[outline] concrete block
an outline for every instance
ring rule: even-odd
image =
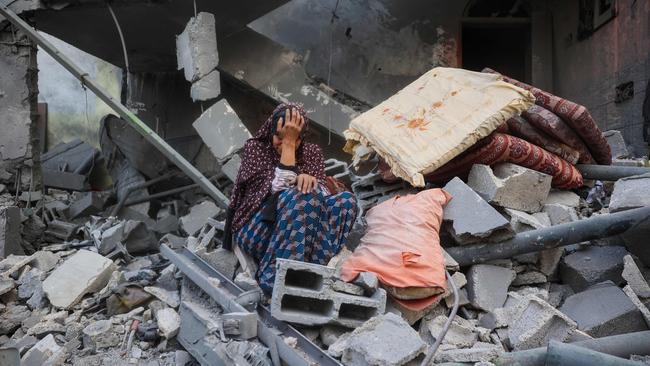
[[[178,70],[183,69],[185,77],[187,81],[193,82],[207,75],[217,67],[219,60],[218,55],[216,34],[215,21],[214,15],[204,12],[200,12],[196,17],[192,17],[181,34],[177,36],[176,41]]]
[[[642,298],[650,298],[650,286],[647,279],[649,277],[650,273],[644,275],[644,273],[640,270],[639,266],[631,255],[626,255],[624,258],[624,265],[622,275],[623,278],[634,292],[638,296]]]
[[[459,306],[464,306],[470,304],[470,302],[468,296],[467,290],[463,288],[464,289],[460,289],[458,293],[459,297]],[[445,304],[448,308],[452,308],[453,307],[454,299],[453,292],[448,296],[444,297]]]
[[[58,308],[68,309],[75,305],[85,294],[95,292],[100,290],[107,284],[112,272],[116,270],[116,266],[111,260],[92,252],[84,250],[80,250],[69,258],[49,275],[43,283],[43,289],[49,300],[52,305]]]
[[[298,324],[311,325],[335,324],[352,328],[358,327],[371,318],[384,313],[386,305],[386,291],[380,288],[371,296],[358,296],[340,292],[333,289],[333,284],[336,280],[334,268],[308,263],[283,259],[277,259],[277,268],[271,305],[271,313],[276,319]]]
[[[435,355],[435,363],[449,362],[460,363],[472,363],[489,362],[497,358],[500,354],[504,352],[502,347],[494,344],[482,342],[478,342],[471,348],[442,350]]]
[[[566,341],[572,332],[577,326],[576,322],[544,301],[535,296],[527,296],[528,301],[526,306],[519,316],[509,328],[508,333],[510,343],[515,350],[522,350],[545,346],[549,341],[554,340],[562,342]]]
[[[87,325],[82,331],[83,336],[82,336],[84,347],[94,350],[104,349],[118,346],[120,343],[122,334],[120,334],[115,330],[111,320],[100,320]]]
[[[450,326],[443,340],[442,344],[449,345],[459,348],[468,348],[473,346],[478,340],[478,334],[476,328],[468,321],[460,317],[455,317]],[[427,327],[430,334],[434,339],[439,336],[448,318],[449,317],[443,315],[435,318],[428,322],[427,323]]]
[[[222,165],[221,171],[231,182],[235,182],[238,174],[241,163],[241,157],[235,153],[227,162]]]
[[[500,163],[491,168],[487,165],[475,164],[470,171],[468,179],[468,185],[487,201],[498,206],[524,211],[530,213],[539,212],[546,200],[551,187],[552,176],[510,163]]]
[[[77,193],[77,199],[71,203],[67,210],[66,215],[69,219],[75,219],[84,216],[94,215],[102,211],[106,202],[106,196],[100,192],[89,192]]]
[[[532,216],[534,217],[542,224],[546,227],[552,226],[552,224],[549,215],[545,212],[536,212],[538,213],[533,213]]]
[[[516,320],[527,305],[527,297],[520,295],[515,292],[509,292],[508,297],[503,307],[496,308],[486,313],[482,314],[478,320],[478,325],[484,328],[491,329],[508,327],[510,325]]]
[[[237,256],[232,251],[221,248],[218,248],[209,252],[205,249],[200,249],[195,253],[211,265],[222,274],[228,278],[233,278],[238,264]]]
[[[166,339],[170,339],[176,336],[180,330],[181,320],[179,315],[174,309],[170,308],[164,308],[156,311],[155,315],[158,328],[162,336]]]
[[[497,308],[502,307],[506,300],[508,287],[515,278],[516,274],[513,270],[497,266],[484,264],[480,264],[471,266],[467,273],[467,288],[469,300],[473,306],[479,309],[487,311]]]
[[[57,344],[53,335],[49,334],[37,343],[28,351],[24,355],[21,359],[21,365],[27,366],[48,365],[56,365],[63,364],[67,356],[67,349]]]
[[[559,273],[563,283],[570,285],[574,291],[578,292],[587,288],[592,285],[608,280],[610,280],[617,284],[621,284],[624,281],[621,275],[623,268],[624,257],[629,254],[624,247],[616,246],[607,246],[603,247],[595,246],[591,246],[584,249],[565,256],[561,262]]]
[[[579,218],[575,209],[575,208],[567,206],[560,204],[545,204],[543,207],[543,211],[547,213],[551,221],[552,225],[558,225],[575,221],[579,220]]]
[[[506,208],[505,210],[506,214],[510,217],[510,224],[513,230],[517,233],[523,232],[531,230],[540,229],[548,226],[545,221],[540,221],[539,218],[525,212]]]
[[[371,295],[375,293],[379,285],[379,282],[377,277],[374,273],[370,272],[362,272],[351,282],[354,284],[364,289],[366,295]]]
[[[443,218],[445,227],[459,244],[468,244],[476,242],[495,234],[504,239],[515,236],[507,220],[459,178],[455,176],[443,189],[451,195],[452,199],[444,208],[444,213]],[[472,215],[468,215],[467,212],[472,212]]]
[[[565,250],[562,246],[557,248],[552,248],[548,249],[538,252],[538,267],[541,273],[549,277],[555,276],[559,267],[561,260]]]
[[[622,290],[611,282],[607,281],[593,286],[586,290],[568,297],[560,308],[562,312],[577,322],[579,329],[594,337],[598,338],[613,335],[648,330],[640,311]]]
[[[188,214],[180,218],[182,229],[189,235],[195,235],[208,221],[208,219],[215,217],[222,211],[213,201],[204,201],[191,207]]]
[[[609,206],[610,212],[616,212],[646,206],[650,206],[650,195],[648,195],[648,187],[650,187],[650,173],[642,175],[624,178],[620,179],[615,183]]]
[[[544,204],[559,204],[564,205],[570,207],[576,208],[580,206],[581,199],[578,195],[571,191],[561,190],[551,190]]]
[[[144,291],[152,295],[160,300],[169,306],[173,308],[177,308],[180,304],[180,295],[178,291],[172,291],[165,289],[161,287],[151,286],[144,287]]]
[[[416,331],[408,325],[404,319],[392,313],[388,313],[374,317],[353,331],[347,341],[342,356],[342,363],[349,366],[376,365],[403,365],[416,358],[426,349],[426,345],[421,339]]]
[[[514,286],[521,286],[528,285],[541,284],[547,282],[547,277],[543,273],[536,271],[528,271],[526,272],[518,273],[511,285]]]
[[[609,130],[602,133],[606,139],[610,147],[613,159],[628,158],[630,154],[627,148],[625,141],[621,132],[617,130]]]
[[[335,291],[354,295],[361,296],[365,294],[364,288],[361,287],[354,284],[345,282],[340,280],[335,280],[332,284],[332,289]]]
[[[551,188],[551,176],[540,172],[509,163],[500,163],[491,168],[487,165],[475,164],[470,171],[467,184],[487,201],[495,205],[531,213],[540,211],[546,199]]]
[[[221,92],[220,81],[220,74],[217,70],[213,70],[208,74],[200,79],[193,82],[190,90],[190,94],[193,101],[205,101],[217,98]]]
[[[251,134],[225,99],[222,99],[203,112],[201,115],[192,125],[217,160],[222,160],[242,148],[247,139],[251,138]]]
[[[21,237],[20,233],[21,229],[21,218],[20,209],[15,206],[7,206],[5,207],[0,207],[0,257],[5,258],[12,254],[17,255],[24,255],[25,253],[21,244]]]
[[[646,325],[650,326],[650,311],[648,308],[639,298],[634,292],[629,285],[628,285],[623,288],[624,292],[641,313],[646,323]]]
[[[563,284],[551,283],[549,290],[549,297],[548,302],[554,307],[559,307],[564,301],[567,298],[575,293],[572,288],[568,285]]]

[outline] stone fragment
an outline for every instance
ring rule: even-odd
[[[495,234],[506,239],[514,235],[507,220],[459,178],[455,176],[443,189],[452,196],[451,201],[445,206],[443,218],[446,230],[453,236],[457,243],[462,245],[476,242]],[[472,212],[472,215],[468,215],[467,212]]]
[[[547,198],[551,185],[552,176],[510,163],[500,163],[491,168],[487,165],[475,164],[470,171],[468,179],[468,185],[488,202],[503,207],[524,211],[530,213],[539,212]]]
[[[235,284],[241,288],[245,291],[247,291],[255,289],[259,289],[259,285],[255,279],[250,276],[247,272],[242,272],[238,274],[237,275],[234,280]]]
[[[548,301],[552,306],[557,308],[563,303],[565,299],[574,294],[574,292],[569,285],[552,283],[549,290],[549,297]]]
[[[467,290],[464,288],[459,290],[458,294],[459,298],[459,306],[464,306],[470,304],[469,298],[468,297]],[[444,298],[445,304],[448,308],[452,308],[454,303],[454,296],[452,291],[448,296]]]
[[[120,335],[114,330],[112,322],[109,320],[100,320],[86,326],[82,331],[84,348],[87,348],[95,350],[109,348],[117,346],[120,344]]]
[[[69,258],[49,275],[43,283],[43,289],[49,300],[52,305],[58,308],[68,309],[78,303],[85,294],[100,291],[107,283],[112,273],[116,268],[115,264],[110,260],[98,254],[85,250],[80,250]]]
[[[469,300],[473,306],[479,309],[487,311],[497,308],[502,307],[506,300],[508,288],[516,275],[514,271],[506,268],[490,265],[482,264],[478,264],[470,267],[467,273],[467,288]]]
[[[391,313],[374,317],[352,332],[347,342],[342,357],[342,363],[346,365],[402,365],[414,359],[425,350],[426,345],[420,338],[416,331],[412,328],[400,317]]]
[[[250,133],[232,108],[224,98],[203,112],[199,118],[192,125],[217,160],[222,160],[226,158],[242,148],[247,139],[251,137]]]
[[[548,214],[552,225],[558,225],[575,221],[579,220],[579,218],[575,209],[575,208],[567,206],[560,204],[545,204],[542,210]]]
[[[538,267],[541,273],[542,273],[548,277],[555,276],[559,267],[560,263],[565,251],[563,247],[559,247],[557,248],[552,248],[548,249],[538,252]]]
[[[146,292],[154,296],[171,307],[176,309],[180,304],[180,295],[178,291],[170,291],[166,289],[160,287],[152,286],[147,286],[143,288]]]
[[[6,206],[4,207],[0,207],[0,257],[5,258],[12,254],[17,255],[24,255],[25,253],[21,244],[21,237],[20,233],[21,229],[21,218],[20,209],[15,206]]]
[[[650,195],[648,195],[648,187],[650,187],[650,174],[644,174],[620,179],[615,183],[609,206],[609,210],[611,213],[646,206],[650,206]]]
[[[23,300],[28,299],[34,294],[38,287],[42,287],[42,281],[44,278],[43,272],[38,269],[34,268],[27,272],[22,275],[19,279],[18,283],[20,284],[18,288],[18,297]]]
[[[174,337],[178,334],[180,327],[180,317],[174,309],[170,308],[164,308],[155,312],[155,315],[159,330],[165,339],[170,339]]]
[[[503,351],[502,347],[490,343],[478,342],[471,348],[442,350],[436,354],[435,359],[437,363],[447,362],[466,363],[471,363],[488,362],[497,358]]]
[[[18,339],[12,339],[2,345],[4,349],[5,348],[16,348],[22,356],[28,350],[34,346],[39,340],[35,337],[31,335],[26,335]]]
[[[650,286],[646,278],[640,269],[638,264],[634,260],[634,258],[630,255],[626,255],[624,258],[624,266],[622,276],[630,287],[636,294],[638,296],[642,298],[650,298]]]
[[[543,273],[536,271],[530,271],[526,272],[518,273],[511,285],[514,286],[519,286],[528,285],[539,284],[547,282],[547,277]]]
[[[0,295],[2,295],[14,289],[16,285],[13,279],[9,278],[0,278]]]
[[[564,257],[560,266],[560,277],[563,283],[570,285],[576,292],[582,291],[592,285],[608,280],[610,280],[617,284],[621,284],[624,281],[621,275],[623,268],[623,259],[628,253],[624,247],[616,246],[607,246],[603,247],[595,246],[590,246],[582,250],[577,251]]]
[[[74,195],[78,196],[70,205],[66,211],[66,216],[72,220],[84,216],[94,215],[102,211],[106,202],[106,195],[100,192],[90,191],[88,192],[78,192]]]
[[[327,325],[320,328],[320,338],[324,345],[329,347],[333,344],[344,334],[349,332],[348,328],[332,325]]]
[[[365,292],[363,288],[352,283],[348,283],[340,280],[335,280],[332,285],[332,289],[335,291],[360,296],[364,295],[364,291]]]
[[[624,292],[610,281],[593,286],[582,292],[574,294],[566,299],[560,310],[572,319],[576,321],[579,329],[596,338],[619,334],[648,330],[641,313]]]
[[[205,76],[193,82],[190,90],[190,95],[193,101],[205,101],[217,98],[221,92],[220,79],[220,73],[215,69]]]
[[[207,75],[217,67],[219,60],[218,55],[216,35],[215,20],[214,15],[204,12],[200,12],[196,17],[192,17],[181,34],[177,36],[176,41],[178,70],[183,69],[185,77],[187,81],[193,82]]]
[[[348,332],[343,334],[332,344],[328,347],[327,352],[330,356],[337,358],[341,358],[348,345],[348,342],[352,336],[352,332]]]
[[[32,267],[38,269],[44,273],[46,273],[55,268],[60,258],[57,254],[47,251],[38,251],[32,255],[32,259],[29,263]]]
[[[237,258],[233,251],[221,248],[218,248],[208,252],[206,249],[199,249],[196,254],[210,264],[223,275],[229,278],[233,278],[238,262]]]
[[[21,365],[25,366],[50,365],[62,365],[67,356],[67,349],[57,344],[53,335],[49,334],[37,343],[28,351],[25,354],[21,359]]]
[[[191,207],[188,214],[180,218],[182,229],[189,235],[194,235],[209,221],[207,220],[219,214],[221,210],[213,201],[205,201]]]
[[[538,217],[532,215],[522,211],[506,208],[505,211],[510,217],[510,223],[514,231],[517,233],[543,228],[548,226],[544,222],[540,221]]]
[[[577,326],[576,322],[544,301],[535,296],[527,296],[528,301],[526,306],[519,316],[509,328],[508,333],[510,343],[515,350],[522,350],[544,346],[551,340],[564,341],[568,338],[572,331]]]
[[[581,198],[578,195],[571,191],[563,190],[554,190],[556,189],[550,191],[545,204],[559,204],[570,207],[576,208],[580,206],[580,202]]]
[[[36,324],[28,329],[27,335],[32,335],[38,338],[42,338],[49,334],[66,334],[66,327],[62,324],[56,321],[51,320],[47,320]]]
[[[362,272],[351,282],[354,284],[361,287],[365,290],[365,295],[371,295],[375,293],[379,285],[379,282],[377,277],[374,273],[370,272]]]
[[[0,317],[0,335],[10,335],[14,333],[17,329],[21,327],[23,321],[30,317],[31,311],[25,306],[20,305],[8,304],[6,308],[2,313]]]
[[[439,315],[447,313],[447,309],[441,305],[439,301],[435,301],[428,306],[421,308],[415,309],[407,307],[402,303],[391,297],[388,297],[388,303],[386,308],[386,312],[391,312],[397,314],[407,321],[408,324],[412,325],[424,317],[431,315]]]
[[[475,327],[465,319],[456,316],[452,321],[444,338],[442,344],[449,345],[459,348],[468,348],[473,346],[478,340],[478,334]],[[427,323],[428,330],[430,334],[434,339],[439,336],[448,318],[449,317],[443,315],[435,318]]]
[[[607,141],[610,147],[613,160],[614,159],[618,159],[630,157],[630,154],[628,150],[624,139],[621,132],[617,130],[609,130],[603,132],[603,136]]]
[[[624,292],[641,313],[646,323],[646,325],[650,326],[650,311],[646,305],[642,302],[629,285],[626,285],[623,289]]]

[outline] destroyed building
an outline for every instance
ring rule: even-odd
[[[0,0],[0,347],[0,358],[12,365],[139,365],[397,365],[436,364],[497,365],[594,364],[650,364],[650,250],[648,152],[650,125],[650,2],[630,0],[414,0],[315,1],[287,0],[230,2],[202,0]],[[340,180],[356,198],[359,212],[344,249],[325,265],[279,259],[272,297],[262,294],[256,281],[256,263],[237,246],[231,251],[223,247],[228,203],[242,159],[242,148],[278,103],[301,102],[311,122],[310,140],[323,147],[326,175]],[[430,216],[427,251],[419,253],[418,240],[393,239],[376,247],[374,240],[399,226],[378,227],[375,222],[398,222],[418,234],[414,211]],[[404,263],[426,262],[391,275],[391,262],[371,267],[378,250],[400,250]],[[433,191],[450,196],[424,208],[417,204]],[[396,205],[392,216],[383,210],[387,202]],[[386,133],[381,126],[393,124],[398,132]],[[411,128],[427,139],[409,138]],[[413,201],[399,211],[396,202]]]

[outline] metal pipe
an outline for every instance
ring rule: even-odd
[[[145,188],[171,178],[175,176],[177,172],[172,172],[139,184],[128,187],[125,193],[118,203],[113,209],[110,216],[116,216],[125,204],[126,201],[131,194],[137,190]]]
[[[633,354],[650,354],[650,331],[637,332],[592,339],[572,343],[578,346],[615,356],[624,358],[628,358]],[[494,362],[497,366],[544,366],[546,361],[547,347],[541,347],[533,349],[515,352],[505,353],[499,356]]]
[[[198,184],[192,184],[186,186],[180,187],[166,191],[142,197],[135,198],[132,200],[126,202],[123,206],[129,206],[145,202],[151,201],[151,200],[175,194],[181,193],[188,190],[199,187]]]
[[[214,199],[216,203],[224,208],[228,207],[229,201],[227,197],[191,164],[133,113],[107,93],[100,85],[88,77],[89,75],[80,68],[48,41],[4,4],[0,8],[0,14],[15,26],[24,32],[37,44],[86,86],[145,138],[149,142],[193,180],[209,195]]]
[[[580,171],[584,179],[602,180],[609,181],[615,181],[619,179],[631,176],[650,173],[650,168],[646,167],[621,166],[607,165],[599,165],[579,164],[575,167]]]
[[[548,348],[545,366],[591,366],[595,365],[602,366],[637,366],[642,365],[638,362],[632,361],[581,347],[572,344],[568,344],[556,341],[550,341]]]
[[[449,272],[446,270],[446,275],[449,283],[450,283],[454,295],[454,299],[453,306],[448,318],[445,323],[439,335],[437,336],[433,346],[429,350],[426,355],[425,359],[421,362],[420,366],[426,366],[430,365],[437,350],[446,335],[451,324],[455,317],[458,310],[459,304],[459,299],[458,289]]]
[[[519,233],[513,238],[503,242],[492,244],[481,244],[469,246],[460,246],[445,248],[447,252],[462,266],[480,263],[496,259],[510,258],[519,255],[577,243],[621,234],[650,218],[650,206],[610,214],[596,215],[589,218],[573,222],[525,232]]]

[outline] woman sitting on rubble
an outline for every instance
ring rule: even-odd
[[[257,279],[261,287],[267,294],[271,293],[275,275],[276,258],[283,258],[325,265],[343,246],[355,220],[357,212],[356,201],[351,192],[338,192],[340,187],[325,175],[323,154],[319,146],[304,141],[307,125],[304,108],[294,103],[283,103],[276,108],[254,137],[245,144],[242,162],[232,194],[226,229],[226,248],[230,247],[230,239],[256,260],[259,265]]]

